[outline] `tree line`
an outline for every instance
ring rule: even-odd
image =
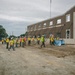
[[[8,35],[6,32],[5,28],[1,25],[0,26],[0,40],[3,38],[7,37]]]

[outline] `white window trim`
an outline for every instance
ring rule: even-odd
[[[57,24],[61,24],[61,19],[58,19],[57,22]]]
[[[45,26],[43,27],[46,27],[46,23],[42,24]]]
[[[50,26],[53,25],[53,21],[50,21]]]
[[[66,22],[70,22],[71,18],[70,14],[67,14],[66,17]]]

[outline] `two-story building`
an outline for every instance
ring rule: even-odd
[[[44,35],[48,38],[50,35],[51,34],[52,34],[56,37],[54,38],[59,37],[63,39],[64,39],[67,44],[75,44],[75,6],[73,7],[68,11],[62,15],[60,16],[55,17],[41,22],[39,22],[35,24],[30,25],[27,27],[27,31],[29,36],[39,36]]]

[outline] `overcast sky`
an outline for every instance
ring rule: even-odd
[[[6,30],[9,35],[13,34],[12,33],[12,31],[14,35],[19,35],[23,33],[25,33],[27,26],[41,21],[45,20],[50,18],[50,0],[0,0],[0,25],[4,25],[3,26]],[[75,4],[75,0],[52,0],[51,10],[52,12],[51,17],[53,17],[63,14],[68,10],[74,6]]]

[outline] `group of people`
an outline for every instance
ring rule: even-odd
[[[55,41],[54,35],[51,34],[49,38],[50,45],[54,45],[54,39]],[[41,49],[43,45],[45,48],[45,41],[46,43],[45,38],[45,37],[46,36],[42,35],[41,40]]]
[[[15,47],[24,47],[26,43],[26,37],[22,37],[24,38],[10,38],[2,39],[2,44],[6,43],[4,44],[6,44],[6,50],[7,48],[10,52],[11,47],[15,52]]]
[[[7,38],[2,40],[2,44],[5,43],[6,43],[6,50],[7,48],[10,52],[11,47],[15,52],[15,46],[16,48],[19,47],[24,47],[28,44],[29,47],[31,44],[35,45],[36,44],[40,45],[41,49],[43,45],[45,48],[45,44],[46,40],[45,42],[45,36],[43,34],[40,38],[39,35],[36,39],[33,35],[32,39],[29,35],[29,37],[25,37],[15,38],[16,39],[12,38]],[[49,37],[50,41],[50,45],[54,45],[54,36],[52,35]]]

